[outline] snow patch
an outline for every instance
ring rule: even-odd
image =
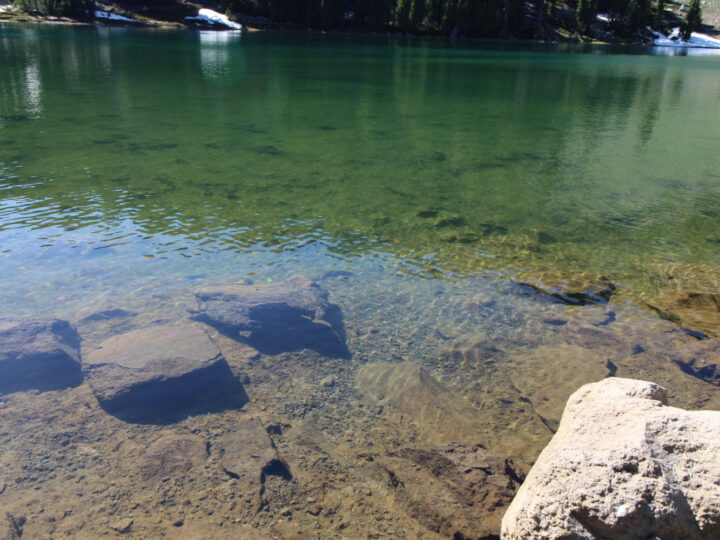
[[[5,5],[1,5],[0,8],[0,12],[9,11],[13,10],[12,9],[12,4],[9,4]]]
[[[229,29],[242,30],[242,25],[236,22],[232,21],[225,15],[209,9],[204,8],[199,10],[198,15],[194,17],[185,17],[185,21],[196,21],[211,25],[222,25]]]
[[[667,47],[690,48],[694,47],[705,48],[720,48],[720,40],[712,37],[708,35],[696,32],[692,33],[690,38],[687,42],[680,39],[680,28],[677,27],[672,30],[671,34],[667,37],[658,32],[648,29],[655,37],[653,44],[656,46]]]
[[[94,12],[95,18],[102,19],[125,22],[136,22],[135,20],[123,16],[108,12],[104,11],[98,11],[100,10]]]

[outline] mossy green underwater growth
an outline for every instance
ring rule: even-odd
[[[717,152],[720,72],[714,59],[566,53],[559,49],[476,45],[466,48],[414,41],[261,34],[242,35],[92,29],[2,28],[2,54],[9,60],[0,66],[0,246],[1,284],[19,294],[51,282],[71,296],[77,272],[132,268],[133,276],[196,275],[221,259],[223,272],[295,273],[309,267],[354,266],[360,271],[378,256],[393,262],[393,270],[424,278],[457,279],[487,270],[517,271],[562,269],[606,274],[638,294],[653,290],[646,271],[650,265],[670,262],[719,265],[720,156]],[[105,285],[126,286],[127,273],[117,270]]]

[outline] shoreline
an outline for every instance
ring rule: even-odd
[[[385,31],[338,29],[324,30],[308,28],[303,29],[292,24],[285,24],[268,21],[266,26],[252,26],[243,21],[255,18],[242,15],[235,19],[243,25],[241,30],[208,25],[207,27],[186,24],[181,22],[167,21],[155,19],[129,21],[110,17],[96,17],[90,20],[80,20],[67,17],[31,14],[7,9],[7,5],[0,7],[0,23],[73,25],[82,26],[160,29],[224,32],[229,31],[298,33],[302,34],[399,38],[414,40],[428,40],[453,43],[462,42],[487,42],[517,44],[558,44],[587,45],[659,47],[665,50],[714,49],[720,47],[692,44],[688,42],[675,44],[659,43],[644,39],[607,41],[593,38],[582,37],[577,34],[564,39],[541,39],[506,37],[472,37],[460,35],[453,37],[431,33],[421,34]],[[713,40],[720,35],[720,31],[713,27],[714,34],[698,34]],[[114,11],[104,11],[108,14],[115,15]],[[668,42],[670,38],[664,38],[663,42]],[[130,12],[134,17],[138,13]]]

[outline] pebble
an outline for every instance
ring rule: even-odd
[[[110,528],[115,531],[121,533],[125,533],[129,532],[133,524],[133,520],[129,518],[125,518],[115,522],[110,525]]]

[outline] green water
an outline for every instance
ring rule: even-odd
[[[250,526],[263,538],[436,538],[437,524],[400,507],[386,476],[403,449],[450,442],[476,445],[529,466],[554,434],[568,397],[581,385],[613,375],[654,381],[666,387],[671,404],[690,409],[720,409],[716,372],[718,339],[696,340],[637,302],[672,287],[720,288],[720,56],[666,56],[643,50],[264,33],[235,34],[44,26],[0,26],[0,317],[57,317],[69,321],[80,333],[83,358],[111,336],[162,324],[191,323],[208,331],[249,397],[241,409],[192,415],[168,426],[125,422],[101,409],[91,381],[55,391],[20,391],[0,396],[0,530],[10,515],[25,522],[23,538],[96,538],[122,531],[139,538],[246,538]],[[340,309],[349,357],[327,357],[305,350],[263,355],[189,318],[198,307],[193,293],[200,287],[273,282],[295,275],[316,279]],[[523,294],[511,279],[548,271],[603,273],[618,286],[610,303],[570,306]],[[250,419],[271,439],[293,477],[258,469],[255,475],[230,476],[219,461],[233,448],[224,441]],[[169,455],[179,468],[147,480],[147,459],[168,434],[192,434],[201,453],[195,465]],[[436,508],[435,492],[416,492],[429,508]],[[407,370],[388,378],[387,366]]]
[[[720,58],[611,54],[601,47],[583,52],[546,48],[328,36],[211,33],[5,26],[0,29],[0,286],[6,294],[2,314],[42,310],[58,297],[82,303],[82,296],[104,290],[134,289],[150,278],[203,274],[264,277],[350,267],[361,273],[381,259],[385,267],[427,279],[462,279],[487,269],[508,271],[558,268],[605,273],[640,292],[647,265],[670,262],[720,264],[720,151]]]

